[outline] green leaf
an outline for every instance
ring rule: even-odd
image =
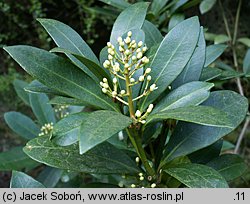
[[[1,171],[20,170],[27,168],[32,168],[37,166],[38,164],[38,163],[29,158],[24,152],[23,153],[22,147],[15,147],[10,150],[5,152],[1,152],[0,155],[0,169]]]
[[[52,188],[56,186],[56,185],[59,181],[60,180],[63,173],[63,170],[55,168],[49,167],[45,167],[45,169],[38,175],[37,180],[42,183],[45,187],[50,188]]]
[[[203,102],[208,98],[210,93],[209,90],[215,85],[211,83],[209,83],[196,81],[194,82],[187,83],[174,90],[164,97],[157,103],[155,108],[153,110],[152,114],[155,113],[165,111],[170,109],[174,109],[189,106],[196,106]]]
[[[180,8],[190,0],[177,0],[172,2],[176,2],[171,8],[170,14],[171,13],[172,14]]]
[[[27,82],[21,80],[15,79],[13,83],[14,87],[14,88],[16,92],[19,97],[20,98],[21,98],[26,105],[29,105],[29,95],[24,89],[27,85],[28,87],[28,83],[25,83]]]
[[[34,138],[40,133],[40,129],[30,118],[25,115],[21,114],[22,113],[11,111],[13,112],[8,112],[4,114],[4,117],[5,121],[12,130],[17,134],[27,140]]]
[[[221,35],[223,34],[219,35],[216,35],[214,40],[214,44],[226,43],[226,42],[230,41],[229,37],[226,35]]]
[[[47,51],[32,47],[28,46],[12,46],[3,48],[21,65],[21,67],[31,75],[50,88],[54,89],[63,93],[69,96],[79,99],[88,104],[98,108],[114,110],[118,110],[117,105],[113,103],[111,99],[106,96],[101,92],[101,88],[89,77],[65,59]]]
[[[188,155],[188,157],[191,161],[192,163],[196,163],[205,164],[212,160],[220,155],[222,147],[223,141],[224,140],[220,139],[213,144],[209,146],[192,153],[193,154]]]
[[[32,93],[43,93],[48,94],[65,96],[66,95],[54,89],[52,89],[48,87],[36,80],[35,80],[24,88],[25,90],[26,91]]]
[[[171,109],[153,114],[151,114],[147,119],[147,123],[145,124],[155,121],[170,119],[172,119],[184,121],[199,124],[208,126],[221,127],[231,127],[231,123],[229,119],[227,117],[226,113],[217,109],[207,106],[197,106],[195,107],[185,107],[173,109]]]
[[[52,52],[56,52],[60,53],[69,54],[75,57],[76,58],[88,68],[96,77],[99,81],[102,81],[103,78],[105,78],[109,79],[110,77],[104,69],[98,64],[97,64],[93,61],[85,57],[72,52],[66,49],[57,47],[49,51]]]
[[[28,143],[24,149],[24,152],[29,155],[33,159],[52,167],[74,171],[81,172],[99,174],[131,174],[138,173],[139,170],[134,161],[130,159],[127,155],[110,144],[106,142],[100,144],[89,151],[82,155],[79,154],[79,149],[77,144],[71,145],[66,147],[62,147],[55,144],[49,141],[48,137],[38,137],[28,142]]]
[[[46,188],[42,184],[26,174],[22,172],[14,171],[13,170],[10,184],[10,188]]]
[[[225,154],[218,157],[206,164],[209,166],[213,168],[217,171],[228,181],[234,180],[236,178],[241,176],[247,169],[248,168],[244,161],[240,156],[233,154]]]
[[[159,15],[159,13],[164,6],[170,1],[168,0],[153,0],[153,1],[150,8],[154,15]]]
[[[127,8],[119,15],[114,24],[112,30],[110,38],[110,42],[113,44],[116,44],[117,40],[118,37],[121,36],[127,32],[134,29],[138,29],[141,28],[144,22],[146,15],[147,9],[149,5],[147,2],[140,2],[132,5]]]
[[[30,104],[33,112],[41,125],[43,125],[47,123],[55,123],[56,120],[55,117],[54,111],[52,107],[49,103],[49,99],[46,94],[40,93],[41,94],[30,93]]]
[[[226,80],[238,77],[244,76],[244,73],[241,73],[234,70],[223,70],[221,74],[218,78],[218,79],[222,80]]]
[[[80,130],[80,135],[79,139],[80,143],[79,142],[80,148],[80,154],[82,154],[108,139],[115,134],[127,127],[132,123],[132,119],[119,113],[111,111],[96,111],[92,113],[91,113],[86,121],[81,125]]]
[[[163,38],[160,32],[156,26],[150,22],[146,20],[145,21],[142,27],[143,32],[144,30],[145,36],[145,42],[147,46],[148,47],[150,48],[155,45],[161,42]]]
[[[64,97],[60,96],[57,96],[55,97],[49,101],[50,104],[65,105],[69,105],[84,106],[89,104],[87,103],[85,103],[81,100],[73,98]]]
[[[211,10],[214,5],[216,4],[217,0],[204,0],[200,3],[199,7],[201,14],[204,14]]]
[[[249,48],[244,58],[243,65],[243,70],[246,75],[250,75],[250,50]]]
[[[54,125],[52,136],[53,134],[53,141],[57,144],[61,146],[65,146],[73,144],[78,141],[78,138],[81,124],[87,120],[89,116],[90,113],[83,112],[79,113],[71,114],[66,117],[62,119]]]
[[[201,27],[199,37],[198,43],[196,48],[193,54],[188,63],[183,70],[179,76],[173,81],[172,86],[173,87],[175,88],[180,86],[183,84],[193,81],[198,81],[200,77],[205,61],[206,44],[204,36],[203,27]]]
[[[128,7],[129,6],[131,5],[126,1],[124,0],[98,0],[100,1],[107,4],[122,10]]]
[[[184,20],[185,18],[184,14],[180,13],[175,13],[177,14],[172,15],[169,21],[168,28],[169,31],[173,28],[178,24]]]
[[[77,32],[72,29],[72,28],[65,24],[56,20],[52,19],[39,18],[38,20],[55,42],[56,43],[58,47],[64,48],[82,56],[84,56],[98,64],[99,62],[97,58],[90,48]],[[79,67],[87,74],[95,80],[95,76],[81,63],[73,56],[69,54],[66,55]]]
[[[199,22],[197,17],[193,17],[184,21],[179,24],[168,33],[161,43],[154,57],[151,62],[150,67],[152,67],[152,73],[151,71],[152,80],[152,84],[155,83],[159,88],[153,92],[145,97],[141,104],[141,109],[143,110],[159,96],[176,78],[182,71],[185,67],[192,55],[196,46],[198,40],[200,29]]]
[[[222,74],[222,70],[218,68],[212,67],[207,67],[203,69],[202,72],[200,79],[202,81],[209,81],[216,78]]]
[[[171,137],[167,145],[164,156],[162,164],[175,158],[181,156],[189,154],[198,150],[206,147],[214,143],[222,137],[233,131],[244,119],[246,115],[248,108],[248,100],[240,95],[232,91],[216,91],[211,93],[209,99],[202,105],[210,106],[218,109],[226,113],[228,119],[230,119],[232,127],[231,128],[227,127],[214,127],[204,126],[196,124],[192,124],[183,122],[178,122],[174,132]]]
[[[246,37],[242,38],[237,39],[237,41],[247,46],[248,47],[250,47],[250,39]]]
[[[210,167],[204,166],[206,165],[196,164],[180,164],[173,167],[171,167],[164,170],[164,171],[178,180],[184,184],[188,187],[193,188],[226,188],[229,186],[228,185],[225,179],[216,171]]]
[[[224,52],[227,47],[227,45],[219,44],[215,44],[217,45],[211,45],[206,48],[206,59],[204,67],[206,67],[212,63]]]

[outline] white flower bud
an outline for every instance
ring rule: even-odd
[[[102,87],[104,83],[101,81],[100,84]]]
[[[126,93],[125,90],[121,90],[120,93],[122,95],[124,95]]]
[[[146,46],[142,48],[142,51],[145,52],[147,51],[147,47]]]
[[[140,162],[140,158],[138,157],[136,157],[135,160],[138,164]]]
[[[136,48],[136,44],[132,44],[131,46],[133,49]]]
[[[141,117],[141,113],[140,110],[138,110],[135,112],[135,116],[138,118]]]
[[[125,45],[123,41],[118,43],[120,44],[119,45],[122,47],[124,47],[124,45]]]
[[[141,173],[138,174],[140,178],[141,177],[143,176],[143,175],[142,171]]]
[[[143,44],[143,42],[141,41],[138,42],[138,47],[141,47]]]
[[[103,86],[106,90],[107,89],[109,88],[109,85],[106,83],[104,83]]]
[[[136,42],[137,41],[133,40],[132,39],[131,44],[136,44]]]
[[[112,92],[112,97],[116,97],[117,96],[117,92],[115,91]]]
[[[142,175],[139,179],[141,180],[139,181],[143,181],[144,179],[144,177]]]
[[[109,60],[112,60],[113,58],[113,56],[109,54],[108,57]]]
[[[106,88],[102,88],[102,91],[103,93],[107,93],[107,89]]]
[[[128,37],[123,41],[127,44],[129,44],[131,41],[131,39],[132,38]]]
[[[125,69],[129,68],[129,64],[127,62],[124,66]]]
[[[107,42],[107,46],[110,48],[112,45],[110,42]]]
[[[142,56],[142,52],[139,52],[137,55],[137,59],[140,59]]]
[[[122,42],[122,37],[119,36],[117,39],[117,40],[119,43]]]
[[[121,130],[118,134],[118,139],[121,140],[119,141],[124,140],[123,132]]]
[[[151,92],[155,90],[156,88],[157,90],[156,84],[152,84],[150,87],[150,90]]]
[[[127,49],[125,52],[125,55],[127,55],[127,57],[130,53],[129,49],[128,51]]]
[[[108,52],[110,55],[112,51],[113,53],[113,49],[112,48],[108,48]]]
[[[106,62],[106,60],[103,64],[104,69],[105,68],[108,68],[109,66]]]
[[[134,78],[130,78],[130,83],[134,83],[135,81],[135,79]]]
[[[124,51],[124,48],[121,46],[119,46],[119,51],[122,52]]]
[[[154,184],[153,182],[151,185],[151,188],[155,188],[156,186],[155,182]]]
[[[120,71],[120,67],[119,63],[116,62],[114,66],[113,67],[113,68],[115,72],[119,72]]]
[[[117,78],[113,78],[113,83],[116,84],[117,82]]]
[[[141,52],[141,49],[139,47],[136,51],[137,53]]]
[[[146,120],[139,121],[143,124],[147,123],[146,122]]]
[[[132,56],[132,61],[136,61],[137,60],[136,56]]]
[[[151,72],[151,68],[147,68],[145,71],[146,74],[149,74]]]
[[[148,113],[152,112],[153,106],[153,104],[151,104],[148,106],[147,113]]]
[[[144,81],[144,76],[142,74],[139,78],[140,83],[141,82]]]
[[[115,52],[112,50],[110,54],[113,56],[115,55]]]
[[[170,86],[168,86],[168,89],[171,90],[173,88]]]
[[[135,188],[137,186],[135,184],[131,184],[131,188]]]
[[[132,36],[132,32],[130,30],[127,34],[128,37],[131,37]]]
[[[147,81],[151,81],[152,78],[149,74],[147,77]]]
[[[107,78],[103,78],[103,82],[106,83],[108,82]]]
[[[151,109],[153,109],[154,105],[152,104],[150,104],[149,107]]]

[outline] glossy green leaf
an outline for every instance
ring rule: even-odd
[[[200,79],[202,81],[209,81],[216,78],[222,74],[222,70],[218,68],[212,67],[207,67],[203,69],[202,72]]]
[[[21,80],[15,79],[13,83],[14,87],[15,90],[19,98],[21,98],[26,105],[29,105],[29,95],[24,89],[27,85],[28,87],[28,83],[25,83],[27,82]]]
[[[101,88],[89,77],[80,70],[73,65],[67,60],[52,53],[36,48],[28,46],[12,46],[3,48],[21,65],[21,67],[31,75],[50,88],[57,90],[69,96],[79,99],[88,104],[100,108],[105,109],[118,110],[117,106],[113,103],[111,99],[106,96],[101,92]]]
[[[129,6],[131,5],[126,1],[124,0],[98,0],[100,1],[107,4],[122,10],[128,7]]]
[[[31,159],[23,152],[22,147],[14,147],[8,151],[2,152],[0,154],[0,169],[1,171],[20,170],[27,168],[32,168],[37,166],[38,164],[38,163]]]
[[[180,86],[183,84],[193,81],[198,81],[201,75],[205,61],[206,51],[206,44],[204,36],[203,27],[201,27],[199,37],[198,43],[196,48],[191,58],[188,63],[183,70],[179,76],[173,81],[172,86],[173,87],[175,88]]]
[[[83,106],[88,105],[88,103],[86,103],[81,100],[73,98],[64,97],[60,96],[57,96],[53,98],[48,102],[51,104],[64,105],[68,105]]]
[[[250,47],[250,38],[244,37],[245,38],[241,38],[237,39],[237,41],[247,46],[248,47]]]
[[[145,36],[145,42],[147,46],[148,47],[150,48],[155,45],[161,42],[163,38],[163,37],[158,29],[155,25],[150,22],[146,20],[145,21],[142,27],[143,32],[144,30]]]
[[[34,80],[34,81],[24,88],[26,92],[35,93],[42,93],[56,95],[62,96],[66,96],[66,95],[54,89],[52,89],[48,87],[36,80]]]
[[[30,118],[25,115],[21,114],[22,113],[11,111],[13,112],[8,112],[4,114],[4,117],[5,121],[12,130],[17,134],[27,140],[34,138],[40,133],[40,129]]]
[[[149,5],[147,2],[140,2],[132,5],[127,8],[119,15],[114,24],[112,30],[110,38],[110,42],[113,44],[116,44],[117,40],[118,37],[121,36],[127,32],[134,29],[138,29],[141,28],[144,22],[146,15],[147,9]]]
[[[185,67],[192,55],[196,46],[198,40],[200,29],[199,22],[197,17],[193,17],[186,20],[179,24],[168,33],[161,43],[154,57],[151,62],[150,67],[152,67],[152,73],[151,71],[152,80],[152,84],[154,83],[157,85],[158,89],[153,92],[145,97],[141,104],[141,109],[145,109],[151,103],[171,84],[182,71]]]
[[[243,65],[243,70],[246,75],[250,75],[250,50],[249,48],[244,58]]]
[[[192,163],[196,163],[205,164],[209,162],[220,155],[222,147],[223,141],[224,140],[220,139],[213,144],[209,146],[192,153],[189,155],[188,156]]]
[[[172,6],[170,11],[172,12],[170,13],[173,13],[179,9],[186,4],[189,0],[176,0],[178,1],[173,1],[175,4]]]
[[[237,72],[236,70],[223,70],[219,77],[217,78],[221,80],[226,80],[238,77],[244,76],[244,73]]]
[[[139,170],[134,161],[130,159],[127,155],[110,144],[105,142],[105,143],[100,144],[89,151],[82,155],[79,154],[79,148],[77,144],[71,145],[66,147],[62,147],[57,145],[53,143],[46,137],[38,137],[28,142],[28,143],[24,149],[25,153],[35,160],[45,164],[56,168],[74,171],[81,172],[97,174],[131,174],[139,172]]]
[[[214,5],[216,4],[217,0],[202,0],[202,1],[199,6],[199,7],[201,14],[204,14],[211,10]]]
[[[24,173],[23,172],[13,171],[10,183],[10,188],[45,188],[45,186],[31,177]]]
[[[80,143],[79,142],[80,148],[80,154],[82,154],[108,139],[112,136],[130,125],[132,122],[131,118],[128,117],[116,112],[110,111],[96,111],[92,113],[91,113],[86,121],[81,125],[80,130],[80,135],[79,139]]]
[[[59,181],[60,180],[63,173],[63,170],[55,168],[49,167],[45,167],[43,171],[38,175],[37,180],[42,183],[45,187],[50,188],[52,188],[56,186],[56,185]]]
[[[206,164],[209,166],[213,168],[217,171],[228,181],[234,180],[236,178],[242,175],[247,169],[248,168],[244,161],[240,156],[233,154],[225,154],[218,157]]]
[[[110,76],[104,70],[100,65],[89,59],[85,57],[72,52],[66,49],[58,47],[51,49],[50,52],[56,52],[60,53],[69,54],[73,56],[86,66],[98,79],[100,81],[102,81],[103,78],[105,78],[109,79]]]
[[[168,0],[153,0],[151,5],[150,9],[155,15],[159,15],[159,13],[164,6],[170,1]]]
[[[56,120],[55,117],[54,111],[52,107],[49,103],[49,99],[46,94],[40,93],[41,94],[30,93],[30,104],[33,112],[41,125],[45,124],[46,123],[55,123]]]
[[[164,170],[164,171],[178,180],[184,184],[188,187],[193,188],[225,188],[229,187],[225,179],[216,171],[212,168],[204,165],[198,164],[180,164],[173,167],[171,167]]]
[[[65,146],[70,145],[78,141],[78,138],[81,124],[86,121],[90,113],[83,112],[79,113],[71,114],[57,122],[54,127],[52,135],[53,135],[53,141],[57,144],[61,146]]]
[[[178,24],[184,20],[185,18],[184,14],[180,13],[175,13],[177,14],[172,15],[169,21],[168,28],[169,31],[173,28]]]
[[[152,114],[147,118],[147,123],[149,123],[153,121],[157,121],[161,120],[172,119],[189,122],[208,126],[221,127],[231,127],[231,123],[229,119],[227,117],[226,113],[217,109],[207,106],[198,106],[194,107],[190,106],[192,107],[185,107],[173,109],[168,109],[168,110]]]
[[[211,93],[209,99],[203,103],[203,105],[210,106],[218,109],[225,112],[227,114],[227,118],[231,120],[231,128],[227,127],[214,127],[204,126],[196,124],[192,124],[183,122],[178,122],[174,132],[169,141],[167,145],[162,164],[177,157],[189,154],[198,150],[206,147],[212,144],[218,140],[222,137],[233,131],[244,119],[246,115],[248,108],[248,100],[240,95],[232,91],[216,91]]]
[[[204,67],[206,67],[212,63],[224,52],[227,47],[227,45],[219,44],[215,44],[217,45],[211,45],[206,48],[206,59]]]
[[[209,91],[214,85],[215,84],[205,82],[201,82],[198,81],[194,82],[187,83],[174,90],[164,97],[157,103],[155,108],[153,110],[152,114],[155,113],[165,111],[170,109],[174,109],[189,106],[196,106],[203,102],[208,98],[210,93]]]
[[[226,140],[224,140],[223,143],[222,150],[221,151],[223,152],[229,150],[233,150],[235,147],[235,145],[230,142]]]
[[[90,48],[77,32],[72,29],[72,28],[65,24],[56,20],[52,19],[39,18],[38,20],[55,42],[56,43],[58,47],[64,48],[82,56],[84,56],[98,64],[99,62],[97,58]],[[73,56],[69,54],[66,55],[79,67],[87,74],[92,78],[95,80],[95,76],[81,63]]]

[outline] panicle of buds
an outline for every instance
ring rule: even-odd
[[[47,123],[42,126],[40,130],[42,131],[38,134],[38,136],[51,135],[53,130],[53,123],[51,122],[52,123]]]
[[[103,62],[103,67],[109,70],[113,78],[110,82],[105,77],[100,83],[101,89],[104,94],[106,94],[114,99],[114,101],[118,101],[129,107],[133,105],[134,101],[139,100],[144,97],[148,95],[152,92],[157,89],[156,84],[150,84],[151,78],[150,74],[151,72],[151,68],[144,68],[149,63],[149,59],[144,55],[148,48],[144,44],[142,41],[137,42],[131,38],[133,34],[130,30],[124,40],[121,36],[117,38],[117,45],[114,45],[110,42],[107,43],[108,50],[108,59]],[[143,114],[141,111],[137,110],[132,117],[136,123],[139,122],[143,124],[146,123],[146,118],[153,108],[153,104],[150,104],[147,110]],[[143,89],[142,94],[132,99],[132,87],[138,83],[143,83]],[[120,84],[121,79],[126,82],[126,90],[121,89]],[[145,69],[142,75],[135,77],[135,73],[140,69]]]

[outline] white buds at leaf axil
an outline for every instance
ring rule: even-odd
[[[116,84],[118,80],[116,79],[118,78],[113,78],[113,83]]]
[[[102,88],[102,91],[103,93],[107,93],[107,89],[106,88]]]
[[[138,110],[135,112],[135,116],[138,118],[141,117],[141,113],[140,110]]]
[[[132,36],[132,32],[130,30],[127,34],[128,37],[131,37]]]
[[[157,90],[156,84],[152,84],[150,87],[150,90],[151,92],[155,90],[156,88]]]
[[[130,83],[134,83],[135,81],[135,79],[134,78],[130,78]]]
[[[141,47],[143,44],[143,42],[141,41],[138,42],[138,47]]]
[[[145,71],[146,74],[149,74],[151,72],[151,68],[147,68]]]
[[[144,81],[144,76],[142,74],[139,78],[140,83],[141,82]]]

